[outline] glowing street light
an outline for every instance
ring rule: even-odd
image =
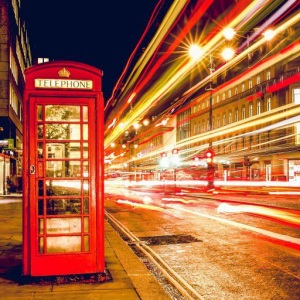
[[[222,54],[221,54],[225,61],[228,61],[232,59],[235,53],[233,49],[228,47],[226,47],[222,52]]]
[[[204,52],[202,48],[199,45],[193,44],[189,47],[189,55],[192,59],[196,61],[197,60],[198,60],[203,56]]]
[[[231,40],[232,40],[234,36],[236,33],[234,29],[229,27],[227,29],[226,27],[223,31],[223,36],[226,38],[224,39]]]
[[[275,36],[275,32],[273,30],[270,29],[266,30],[263,34],[263,35],[267,41],[270,41]]]

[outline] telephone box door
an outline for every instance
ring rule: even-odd
[[[30,99],[29,109],[30,113],[29,122],[31,130],[29,138],[29,170],[30,234],[31,243],[30,254],[31,258],[30,267],[31,275],[35,276],[48,274],[52,275],[67,274],[94,273],[97,258],[96,235],[96,213],[95,192],[96,188],[95,165],[96,137],[95,118],[95,98],[73,98],[37,97]]]

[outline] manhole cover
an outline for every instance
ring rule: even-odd
[[[190,235],[187,235],[182,234],[178,235],[168,235],[160,236],[142,237],[138,238],[143,241],[146,241],[148,245],[161,245],[176,244],[180,244],[196,242],[202,242],[202,240],[200,240]]]

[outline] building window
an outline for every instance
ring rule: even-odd
[[[293,99],[293,103],[298,104],[300,104],[300,88],[295,88],[297,89],[293,89],[293,97],[292,95]]]
[[[217,95],[217,103],[221,102],[220,101],[220,97],[221,96]]]
[[[235,122],[238,122],[239,120],[239,112],[237,108],[235,111]]]
[[[249,103],[249,117],[252,117],[253,115],[253,104],[251,103]]]
[[[194,107],[194,111],[192,112],[196,113],[197,109],[196,104]]]
[[[201,133],[201,123],[199,121],[198,126],[198,133]]]
[[[232,122],[232,112],[230,110],[229,115],[229,122],[227,123],[231,124]]]
[[[267,100],[267,111],[271,111],[272,107],[272,106],[271,103],[272,105],[271,101],[271,97],[268,97]]]
[[[227,125],[226,124],[226,114],[224,112],[223,117],[223,126]]]
[[[300,145],[300,123],[296,123],[295,126],[295,143],[296,145]]]
[[[261,114],[261,101],[258,101],[257,104],[257,115]]]
[[[207,123],[207,131],[211,130],[210,129],[210,122],[208,118]]]
[[[245,90],[245,85],[246,84],[242,83],[242,92],[246,91]]]
[[[242,119],[243,121],[246,117],[246,110],[244,105],[242,108]]]
[[[258,86],[261,82],[261,79],[259,75],[257,77],[257,84]]]
[[[194,135],[198,134],[197,133],[197,124],[194,124]]]
[[[267,78],[265,79],[270,80],[271,78],[271,72],[269,71],[267,71],[266,76]]]
[[[228,98],[232,97],[232,92],[230,88],[228,91]]]
[[[220,128],[221,124],[220,118],[218,115],[217,120],[217,128]]]
[[[253,85],[252,79],[249,79],[249,89],[252,89]]]
[[[236,85],[235,90],[235,95],[239,94],[238,93],[238,87]]]
[[[222,94],[222,100],[224,101],[226,97],[226,95],[224,91]]]

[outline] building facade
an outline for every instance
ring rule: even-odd
[[[223,180],[264,181],[282,181],[300,184],[300,73],[299,12],[296,10],[290,14],[285,15],[276,26],[277,35],[271,40],[262,37],[256,40],[248,41],[248,36],[244,37],[238,36],[234,42],[237,48],[246,45],[242,52],[237,53],[232,63],[228,60],[225,66],[215,70],[211,69],[211,81],[205,86],[199,88],[180,109],[172,110],[176,120],[172,127],[172,135],[177,139],[169,139],[170,131],[162,133],[160,149],[151,150],[154,144],[148,141],[155,138],[155,131],[160,121],[151,122],[146,129],[136,132],[135,138],[137,142],[135,164],[141,171],[144,167],[155,173],[163,171],[160,162],[162,153],[168,151],[171,160],[172,149],[179,149],[180,163],[175,169],[171,164],[168,168],[170,172],[182,172],[182,179],[205,179],[207,175],[207,163],[205,157],[206,151],[211,147],[214,154],[215,179]],[[209,61],[207,56],[207,64],[218,59],[215,53],[211,53]],[[111,162],[118,169],[118,157]],[[167,118],[162,109],[160,118]],[[174,103],[176,99],[170,98],[169,103]],[[255,34],[256,27],[248,34]],[[122,157],[122,163],[126,163],[126,158]],[[152,161],[151,165],[146,163]]]
[[[22,151],[23,147],[22,140],[23,133],[22,128],[23,101],[22,101],[24,86],[24,70],[28,67],[32,65],[32,58],[25,20],[22,11],[22,0],[0,0],[0,96],[0,139],[1,143],[0,164],[0,194],[5,194],[11,191],[21,190],[22,186],[21,167],[22,169]],[[7,179],[10,179],[11,184],[7,185]]]

